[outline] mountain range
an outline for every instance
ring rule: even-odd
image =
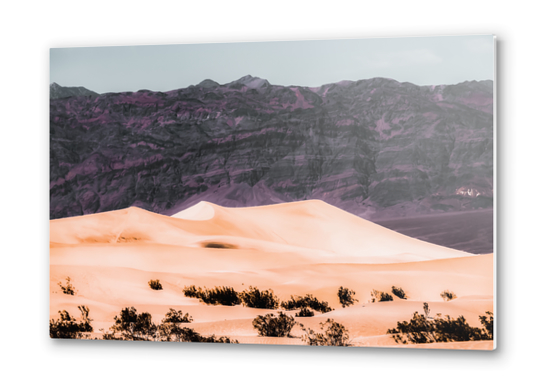
[[[314,87],[272,85],[267,80],[248,75],[225,85],[208,79],[196,85],[167,92],[141,91],[98,94],[83,88],[67,87],[51,84],[50,117],[50,218],[54,219],[120,209],[133,206],[164,214],[174,214],[202,200],[228,207],[253,206],[313,199],[318,199],[364,218],[376,219],[447,212],[469,211],[493,207],[493,81],[469,81],[454,85],[420,86],[384,78],[341,82]]]

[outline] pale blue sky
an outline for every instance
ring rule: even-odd
[[[50,52],[50,82],[55,82],[63,86],[82,86],[99,93],[129,91],[148,89],[156,91],[168,91],[196,84],[208,78],[222,84],[230,82],[248,74],[267,79],[271,84],[286,85],[317,86],[343,80],[357,80],[378,77],[385,77],[421,85],[455,84],[466,80],[494,80],[494,40],[492,35],[470,36],[416,37],[366,39],[245,43],[195,44],[80,48],[53,48]]]

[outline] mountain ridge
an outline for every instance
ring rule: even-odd
[[[347,211],[366,218],[376,218],[469,210],[492,207],[493,185],[493,88],[489,82],[465,82],[453,85],[423,86],[382,78],[340,82],[313,87],[271,85],[267,80],[248,75],[222,86],[209,78],[197,85],[166,92],[141,91],[103,94],[91,99],[77,97],[51,100],[51,174],[50,179],[51,219],[137,206],[159,213],[171,213],[186,207],[201,195],[217,204],[261,204],[257,197],[276,203],[310,199],[320,199]]]

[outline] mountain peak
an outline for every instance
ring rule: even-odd
[[[244,76],[237,80],[229,84],[241,84],[246,86],[249,88],[256,89],[264,87],[268,87],[270,84],[266,79],[258,78],[260,77],[255,77],[249,74],[249,75]]]
[[[197,87],[206,88],[211,88],[218,87],[220,84],[210,79],[206,79],[197,84]]]

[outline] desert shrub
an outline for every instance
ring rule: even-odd
[[[425,315],[415,312],[411,320],[397,323],[397,327],[387,331],[397,343],[401,343],[405,344],[412,343],[418,344],[440,342],[474,341],[479,340],[491,340],[487,328],[483,329],[473,327],[468,324],[463,316],[460,316],[456,319],[438,314],[434,319],[429,318]],[[486,316],[479,316],[483,325],[485,321],[490,321]],[[428,308],[423,309],[428,313]],[[492,312],[485,312],[489,314]]]
[[[393,294],[401,299],[407,300],[406,299],[408,298],[406,294],[402,288],[398,287],[392,286],[392,292]]]
[[[66,285],[63,285],[62,282],[59,282],[58,284],[64,294],[71,295],[75,295],[76,292],[75,291],[74,287],[71,283],[71,280],[69,276],[66,279]]]
[[[177,311],[171,308],[158,326],[152,323],[152,318],[150,314],[145,312],[138,314],[136,308],[132,307],[130,308],[124,308],[119,315],[115,317],[115,324],[110,328],[110,332],[105,332],[103,336],[104,340],[132,340],[155,341],[180,342],[232,343],[238,343],[238,341],[227,337],[217,337],[213,335],[207,337],[202,335],[190,328],[186,327],[181,327],[181,324],[192,322],[192,317],[188,314],[183,314],[181,310]]]
[[[267,314],[264,316],[260,315],[255,318],[252,322],[253,327],[257,330],[259,335],[261,336],[282,337],[289,336],[291,330],[296,323],[293,317],[285,314],[280,311],[277,317],[273,314]]]
[[[393,301],[393,296],[385,292],[378,291],[376,290],[372,290],[371,295],[371,302],[380,302]]]
[[[66,311],[59,311],[60,319],[56,320],[51,319],[49,323],[50,338],[75,339],[79,339],[86,338],[85,333],[93,332],[93,328],[90,323],[93,320],[89,318],[89,309],[85,306],[77,306],[81,313],[81,320],[79,322]]]
[[[355,296],[355,291],[345,288],[341,286],[338,291],[338,294],[339,300],[343,308],[354,304],[354,302],[358,302],[358,300],[353,298],[354,294]]]
[[[109,328],[111,332],[104,334],[103,338],[109,340],[130,340],[153,341],[158,341],[160,336],[158,326],[152,322],[152,317],[150,313],[145,312],[138,314],[136,308],[132,307],[122,309],[119,315],[114,317],[115,324]]]
[[[307,308],[303,308],[294,316],[299,317],[312,317],[314,316],[314,312]]]
[[[287,301],[281,303],[281,307],[287,310],[293,310],[307,307],[322,313],[326,313],[332,311],[333,309],[329,307],[328,303],[324,301],[320,301],[309,293],[303,297],[299,296],[291,296],[291,299]]]
[[[190,328],[185,327],[183,328],[179,328],[179,336],[178,340],[174,340],[172,341],[189,342],[217,343],[225,343],[238,344],[238,341],[225,336],[219,337],[214,336],[216,335],[207,336],[203,336],[197,332]],[[165,341],[170,341],[168,340],[162,340]]]
[[[156,290],[162,290],[163,288],[159,280],[158,279],[156,280],[150,280],[148,283],[151,289]]]
[[[248,290],[240,293],[239,296],[242,301],[247,307],[267,309],[276,309],[279,305],[279,301],[278,297],[274,295],[273,291],[271,289],[264,291],[260,291],[258,288],[250,286]]]
[[[212,289],[208,289],[199,287],[197,289],[194,285],[183,288],[183,292],[186,297],[197,298],[201,301],[207,304],[232,306],[242,303],[238,293],[231,287],[216,287]]]
[[[202,292],[201,288],[198,289],[194,286],[196,285],[192,285],[187,287],[187,286],[184,287],[183,292],[186,297],[193,298],[199,298],[201,294],[202,296]]]
[[[488,316],[479,316],[480,321],[484,329],[482,332],[482,337],[486,340],[493,340],[493,312],[487,311],[486,314]]]
[[[440,295],[443,299],[445,301],[450,301],[458,297],[452,292],[447,290],[444,290]]]
[[[182,327],[179,325],[183,323],[188,323],[192,322],[192,317],[188,313],[183,316],[182,312],[181,310],[177,311],[174,309],[170,308],[169,312],[166,314],[165,318],[163,318],[159,327],[160,335],[163,341],[182,341],[184,333]]]
[[[347,329],[342,324],[338,323],[331,319],[326,319],[328,321],[320,323],[320,327],[323,331],[323,333],[315,333],[311,328],[306,328],[300,323],[301,328],[305,331],[305,335],[302,336],[302,340],[309,345],[318,346],[347,346],[351,345],[349,342],[349,335]]]

